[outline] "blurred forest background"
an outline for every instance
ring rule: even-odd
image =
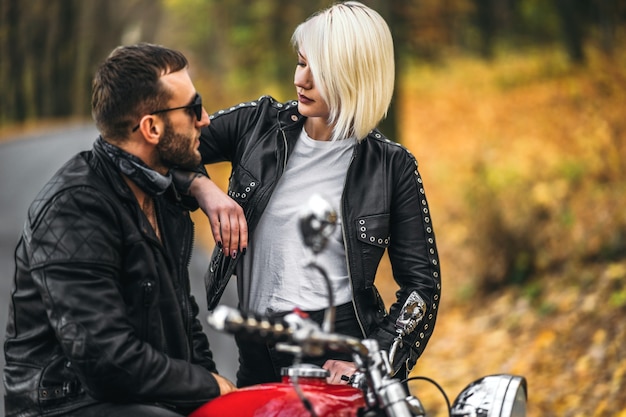
[[[470,381],[486,374],[504,372],[525,375],[529,386],[529,416],[626,416],[626,155],[626,1],[620,0],[372,0],[363,2],[380,11],[390,24],[396,43],[397,88],[390,112],[381,129],[390,137],[406,145],[418,159],[430,202],[441,257],[444,293],[434,337],[412,373],[436,379],[452,398]],[[192,75],[209,112],[268,93],[284,101],[293,97],[292,75],[296,60],[288,41],[295,26],[313,12],[332,3],[318,0],[1,0],[0,5],[0,137],[29,128],[90,117],[90,81],[96,66],[115,46],[147,40],[185,51],[192,64]],[[437,391],[423,381],[411,386],[431,415],[445,415],[445,404]],[[395,289],[387,262],[379,269],[379,283],[389,301]],[[224,188],[229,171],[227,166],[210,167],[212,175]],[[198,226],[206,228],[206,219],[196,214]],[[202,234],[208,248],[212,246],[208,231]]]

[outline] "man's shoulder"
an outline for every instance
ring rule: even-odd
[[[85,190],[85,194],[90,194],[94,197],[102,192],[105,184],[101,177],[96,173],[91,163],[93,156],[91,151],[85,151],[75,155],[59,168],[59,170],[50,178],[37,195],[33,201],[29,209],[29,218],[33,217],[52,201],[64,194],[72,195],[77,198],[82,194],[80,190]]]
[[[95,181],[96,176],[94,175],[93,168],[89,162],[92,158],[92,151],[84,151],[75,155],[64,163],[48,181],[42,189],[41,193],[45,195],[54,194],[60,190],[72,187],[88,185]]]

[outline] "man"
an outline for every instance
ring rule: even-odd
[[[200,129],[211,123],[187,71],[188,62],[181,53],[157,45],[141,44],[115,49],[97,71],[93,82],[92,113],[101,135],[90,150],[72,157],[52,178],[32,203],[15,256],[16,266],[5,345],[5,408],[7,416],[63,415],[82,416],[178,416],[186,414],[213,398],[236,389],[231,382],[218,375],[207,339],[198,320],[198,307],[191,294],[187,267],[191,255],[193,227],[185,201],[172,185],[171,167],[194,169],[200,165],[199,143]]]

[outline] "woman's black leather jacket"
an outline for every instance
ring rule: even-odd
[[[6,416],[60,415],[96,402],[160,403],[185,414],[219,394],[217,383],[211,373],[216,371],[207,339],[197,318],[198,307],[190,292],[188,265],[192,251],[193,227],[188,210],[181,205],[173,188],[155,199],[163,243],[158,240],[129,188],[96,143],[94,150],[81,153],[70,160],[42,190],[31,205],[23,234],[16,250],[16,268],[5,343],[6,364],[4,374]]]
[[[377,339],[382,349],[390,350],[395,337],[400,336],[394,363],[396,370],[404,363],[409,371],[423,351],[433,331],[440,300],[440,270],[431,218],[416,160],[405,148],[387,139],[375,129],[356,146],[347,174],[341,206],[343,234],[355,310],[364,336]],[[243,207],[251,236],[285,167],[306,119],[297,112],[297,102],[280,103],[265,95],[256,101],[243,103],[212,115],[210,125],[202,131],[200,150],[205,164],[223,161],[233,162],[228,194]],[[238,262],[226,256],[216,247],[206,278],[209,310],[216,306],[230,276],[242,272],[237,268]],[[376,271],[386,249],[393,269],[393,276],[399,287],[396,300],[387,312],[374,283]]]

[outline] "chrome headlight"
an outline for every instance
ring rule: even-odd
[[[527,385],[525,377],[505,374],[494,375],[486,376],[471,383],[458,395],[453,404],[451,411],[451,416],[456,417],[526,417]]]

